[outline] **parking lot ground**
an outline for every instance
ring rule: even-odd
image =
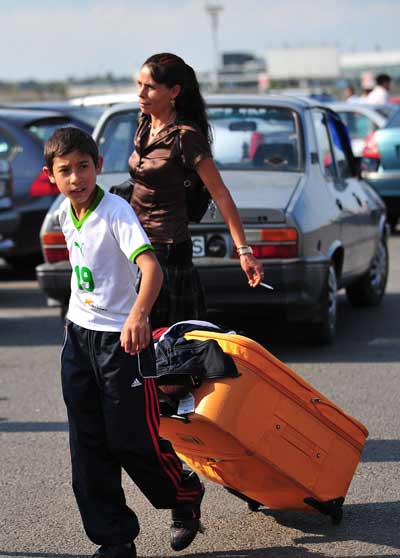
[[[192,558],[357,558],[400,558],[400,414],[398,410],[400,395],[400,234],[390,238],[391,268],[387,295],[381,307],[353,310],[342,293],[339,298],[339,319],[337,342],[331,347],[311,347],[303,344],[299,333],[287,328],[276,329],[266,315],[264,319],[255,321],[251,316],[222,315],[224,321],[254,337],[323,393],[367,425],[370,432],[361,461],[347,495],[343,523],[333,527],[326,516],[262,509],[255,513],[249,512],[246,505],[217,485],[207,482],[202,517],[206,530],[181,556]],[[57,308],[49,308],[32,275],[17,275],[7,268],[0,268],[0,557],[39,558],[83,558],[91,555],[96,547],[85,538],[71,489],[67,423],[59,379],[59,358],[63,329]],[[178,556],[169,549],[169,511],[155,511],[128,479],[124,477],[127,500],[140,516],[141,532],[137,540],[138,556],[149,558]]]

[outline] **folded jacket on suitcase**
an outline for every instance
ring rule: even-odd
[[[192,391],[195,401],[194,412],[189,413],[185,418],[161,416],[161,435],[169,439],[180,456],[188,465],[205,477],[222,485],[254,505],[259,503],[275,509],[319,511],[330,516],[333,522],[340,522],[342,515],[342,505],[358,463],[368,432],[365,426],[344,411],[315,389],[292,370],[255,341],[240,335],[222,333],[217,330],[194,330],[184,334],[185,340],[216,341],[224,353],[232,358],[238,372],[237,377],[223,377],[205,381]]]

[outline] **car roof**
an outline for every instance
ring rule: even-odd
[[[75,106],[82,106],[86,107],[95,106],[111,106],[117,104],[137,101],[137,94],[132,92],[133,93],[112,93],[95,95],[91,95],[79,97],[71,98],[69,99],[69,103]]]
[[[377,106],[371,104],[355,103],[337,102],[332,103],[325,103],[328,107],[335,111],[350,112],[357,112],[362,114],[368,117],[374,121],[378,125],[382,126],[387,122],[387,117],[380,111],[379,111]]]
[[[343,101],[336,101],[338,102],[333,102],[323,103],[327,106],[334,108],[338,108],[348,110],[357,110],[357,109],[374,111],[374,105],[370,104],[358,103],[351,103]]]
[[[8,103],[0,105],[0,108],[20,109],[45,110],[43,109],[51,110],[56,107],[65,108],[72,107],[71,103],[66,100],[57,100],[55,101],[27,101],[12,103]]]
[[[268,94],[264,95],[252,94],[243,95],[235,94],[215,94],[213,95],[205,95],[204,98],[208,107],[226,105],[238,104],[246,106],[262,106],[266,105],[291,108],[294,110],[300,110],[305,108],[321,106],[322,104],[311,99],[299,97]],[[139,102],[131,102],[127,103],[115,104],[106,111],[101,118],[103,122],[105,115],[137,109],[139,108]]]
[[[0,108],[0,119],[3,119],[22,125],[26,124],[30,122],[54,118],[68,118],[68,116],[60,112],[39,109],[35,110],[31,109],[15,108],[16,109],[8,108]]]

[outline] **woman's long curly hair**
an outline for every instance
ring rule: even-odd
[[[194,123],[204,135],[210,145],[212,141],[212,134],[210,125],[208,121],[204,100],[200,92],[199,84],[195,73],[192,67],[186,64],[183,59],[171,53],[159,53],[148,58],[143,65],[149,68],[152,79],[159,84],[163,84],[170,88],[176,85],[180,85],[181,89],[180,93],[175,99],[175,107],[179,119],[183,119]]]

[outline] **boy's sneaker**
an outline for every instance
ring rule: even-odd
[[[137,558],[135,543],[131,543],[118,545],[104,545],[100,546],[98,550],[93,554],[93,558]]]
[[[195,501],[191,503],[185,503],[172,510],[172,521],[170,529],[170,543],[173,550],[178,551],[185,549],[194,539],[199,531],[202,532],[202,528],[200,522],[201,512],[200,508],[205,490],[204,486],[200,481],[196,473],[190,472],[184,480],[183,484],[188,487],[193,486],[194,490],[200,488],[201,492]]]

